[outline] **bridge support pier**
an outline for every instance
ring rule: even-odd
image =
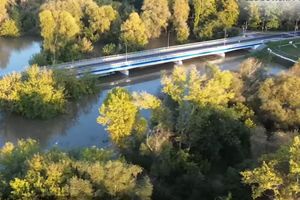
[[[252,50],[256,50],[260,48],[261,45],[256,45],[251,48]]]
[[[129,76],[129,70],[122,70],[120,71],[119,72],[127,76]]]
[[[219,56],[223,58],[227,57],[226,56],[226,54],[224,53],[219,53],[221,54],[216,54]]]
[[[183,64],[182,60],[179,60],[174,62],[176,63],[174,64],[179,65],[183,65]]]

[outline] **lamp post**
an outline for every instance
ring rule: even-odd
[[[168,29],[168,43],[167,44],[169,49],[170,43],[170,31]]]
[[[224,47],[226,44],[226,40],[227,34],[227,30],[228,29],[224,28]]]
[[[298,20],[296,20],[294,33],[294,37],[296,37],[296,33],[298,30]]]
[[[127,43],[125,42],[126,55],[126,64],[128,60],[128,54],[127,47]]]

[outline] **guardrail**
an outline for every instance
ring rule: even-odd
[[[127,63],[121,62],[116,63],[105,66],[97,66],[93,67],[89,67],[85,70],[80,70],[79,74],[87,73],[87,72],[95,74],[100,74],[111,73],[113,72],[127,70],[135,68],[142,67],[170,62],[181,60],[183,60],[205,55],[210,55],[215,54],[232,51],[240,49],[250,48],[256,45],[264,44],[262,43],[265,42],[261,40],[259,41],[244,43],[239,43],[230,45],[222,46],[215,48],[202,49],[198,50],[190,51],[183,53],[170,54],[165,56],[163,56],[137,60],[128,62]]]

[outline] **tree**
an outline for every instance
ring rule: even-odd
[[[195,35],[197,33],[199,29],[200,23],[202,23],[210,16],[215,14],[216,12],[216,1],[214,0],[207,0],[209,1],[201,0],[193,0],[194,14],[195,15],[194,22],[194,31]]]
[[[261,22],[260,9],[257,3],[255,3],[251,2],[248,6],[248,13],[249,27],[253,29],[258,29],[260,25]]]
[[[300,77],[294,76],[284,75],[280,75],[280,76],[272,78],[267,79],[262,83],[258,93],[258,97],[260,101],[259,111],[261,111],[263,120],[270,126],[274,125],[281,128],[295,128],[299,127],[300,123],[299,108],[300,104],[300,96],[299,92],[300,86]]]
[[[132,97],[126,89],[120,88],[115,88],[109,93],[101,107],[99,111],[100,115],[97,120],[99,124],[107,126],[106,130],[110,133],[112,140],[117,144],[121,146],[124,139],[125,138],[131,135],[134,129],[135,125],[138,115],[138,109],[136,105],[134,105]]]
[[[209,22],[216,14],[217,13],[216,2],[215,0],[193,0],[194,16],[195,14],[194,18],[193,31],[196,36],[198,36],[199,32],[199,31],[203,30],[203,31],[207,28],[203,27],[203,26]],[[210,26],[212,25],[211,23]]]
[[[19,29],[16,24],[14,20],[8,19],[6,20],[2,23],[2,24],[0,28],[0,36],[14,37],[18,37],[20,34]]]
[[[242,181],[246,184],[251,185],[252,189],[252,196],[254,200],[260,197],[267,199],[290,200],[299,198],[300,192],[299,183],[298,181],[300,173],[300,162],[299,158],[300,148],[300,139],[298,135],[294,139],[292,144],[288,147],[283,147],[274,154],[272,154],[262,157],[262,162],[259,167],[252,170],[248,170],[241,173],[243,177]]]
[[[231,28],[237,22],[239,15],[239,6],[237,0],[221,0],[221,11],[218,12],[218,21],[219,21],[222,28]]]
[[[59,50],[63,49],[68,43],[74,39],[76,35],[80,32],[80,28],[76,21],[72,15],[66,11],[57,11],[43,10],[39,15],[40,18],[41,34],[44,39],[44,44],[43,42],[44,49],[50,51],[53,55],[53,62],[55,63],[56,62],[56,58],[60,56],[60,54]]]
[[[234,93],[231,90],[233,83],[233,77],[231,73],[227,71],[221,71],[218,67],[214,66],[207,66],[207,74],[200,76],[199,72],[194,68],[189,72],[181,67],[176,67],[171,77],[164,76],[162,80],[163,89],[162,91],[167,94],[170,95],[173,100],[180,103],[185,100],[189,100],[199,105],[205,105],[209,104],[216,105],[226,105],[234,97]]]
[[[0,3],[0,26],[2,22],[6,19],[8,14],[7,15],[7,10],[6,8],[7,4],[7,0],[2,0]]]
[[[169,19],[171,15],[169,11],[168,5],[168,1],[166,0],[145,0],[142,7],[142,12],[143,10],[141,17],[146,26],[147,34],[148,38],[155,38],[159,37],[161,33],[161,29],[165,29],[167,27],[168,23],[168,19]]]
[[[270,4],[269,5],[268,4],[264,10],[263,17],[263,24],[265,26],[261,28],[268,30],[269,29],[276,29],[280,27],[281,21],[280,16],[282,11],[280,7],[278,5]]]
[[[249,103],[254,103],[253,99],[255,99],[261,83],[262,82],[266,79],[266,75],[265,70],[262,63],[258,60],[254,58],[248,58],[240,64],[239,77],[239,78],[242,82],[242,92],[245,97]]]
[[[175,0],[173,4],[173,24],[174,24],[177,35],[177,39],[179,42],[183,42],[187,40],[189,36],[189,28],[187,22],[189,15],[190,8],[189,7],[189,1],[187,0]]]
[[[1,89],[0,90],[0,101],[1,109],[4,110],[20,114],[28,118],[47,118],[55,116],[55,115],[64,111],[65,102],[65,98],[63,89],[58,87],[51,70],[44,69],[40,69],[36,66],[28,68],[24,76],[22,77],[20,73],[16,73],[6,76],[0,80]]]
[[[233,103],[235,95],[233,88],[234,83],[233,74],[227,71],[221,71],[217,66],[208,66],[204,75],[200,75],[198,71],[194,68],[189,71],[182,67],[175,68],[171,76],[164,76],[162,80],[163,87],[162,91],[171,97],[174,101],[178,103],[178,106],[174,108],[176,114],[175,123],[175,129],[181,140],[185,146],[189,146],[196,156],[198,154],[210,160],[217,160],[222,158],[224,162],[232,163],[239,162],[249,155],[249,129],[253,124],[252,120],[254,113],[241,102]],[[229,159],[230,155],[229,150],[230,149],[236,152],[236,160]]]
[[[41,6],[40,18],[41,34],[44,39],[43,45],[44,47],[43,51],[52,56],[52,61],[68,61],[81,58],[82,53],[90,53],[93,48],[92,43],[97,41],[102,35],[110,29],[112,23],[117,17],[117,12],[109,5],[98,6],[93,0],[86,0],[88,1],[80,0],[76,1],[68,0],[63,1],[59,0],[57,1],[48,1]],[[81,42],[76,42],[75,38],[80,41]]]
[[[146,28],[144,23],[140,18],[138,14],[139,13],[134,12],[130,14],[129,19],[126,20],[121,26],[121,40],[129,46],[129,48],[135,49],[138,48],[138,49],[145,46],[148,42],[148,40],[146,32]]]
[[[96,148],[86,148],[72,153],[61,151],[57,149],[50,149],[46,152],[40,150],[39,146],[35,140],[23,140],[14,145],[11,143],[7,143],[0,150],[0,175],[1,179],[0,196],[4,199],[95,199],[141,199],[150,200],[152,193],[152,185],[148,176],[144,175],[142,168],[136,165],[129,164],[110,152]]]
[[[89,39],[93,41],[95,41],[99,40],[101,34],[110,29],[112,22],[116,19],[117,15],[117,12],[111,7],[113,6],[106,5],[99,7],[96,3],[92,2],[88,2],[86,6],[86,13],[88,17],[88,25],[86,29],[84,31],[85,36]]]

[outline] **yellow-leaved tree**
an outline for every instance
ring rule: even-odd
[[[144,23],[141,19],[138,13],[134,12],[132,13],[131,13],[129,17],[121,26],[121,38],[123,42],[129,46],[129,48],[136,49],[143,47],[148,43],[148,38],[146,32],[146,28]]]
[[[143,2],[142,11],[143,9],[142,15],[142,19],[145,24],[147,32],[148,38],[156,38],[160,36],[161,32],[161,30],[166,28],[168,24],[168,20],[171,16],[168,5],[168,0],[146,0]]]
[[[172,19],[173,17],[173,23],[175,27],[177,40],[179,42],[183,42],[187,40],[189,36],[189,28],[187,22],[189,15],[190,8],[189,5],[189,1],[187,0],[175,0],[173,4],[173,14]]]
[[[260,197],[268,199],[285,200],[294,200],[299,198],[300,192],[299,180],[300,172],[300,161],[299,157],[300,151],[300,137],[296,136],[294,139],[292,144],[288,147],[283,147],[274,154],[268,155],[262,158],[263,162],[260,166],[252,170],[248,170],[241,173],[243,177],[243,183],[251,185],[252,189],[252,196],[254,200]]]
[[[113,142],[120,146],[122,146],[123,139],[131,135],[135,127],[136,122],[139,115],[137,106],[134,104],[133,99],[130,93],[126,89],[117,87],[110,92],[106,98],[99,111],[100,115],[97,120],[99,124],[106,126],[106,130],[108,131],[112,138]]]

